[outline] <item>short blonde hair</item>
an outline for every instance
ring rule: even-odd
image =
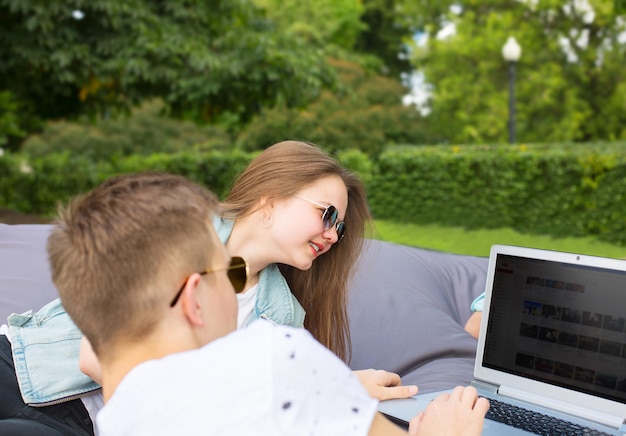
[[[210,234],[210,216],[219,212],[217,198],[213,193],[183,177],[162,173],[140,173],[114,177],[85,195],[72,200],[67,207],[59,209],[59,216],[49,237],[47,247],[53,280],[59,292],[64,307],[77,326],[89,340],[98,355],[117,340],[134,341],[150,333],[168,307],[168,302],[186,275],[207,268],[212,248]]]

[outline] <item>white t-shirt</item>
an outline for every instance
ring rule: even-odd
[[[258,283],[245,292],[236,295],[238,303],[238,318],[237,323],[238,329],[245,325],[248,319],[252,314],[256,301],[258,290]]]
[[[97,416],[100,436],[196,434],[219,435],[367,435],[377,408],[377,401],[370,397],[351,370],[333,354],[316,341],[306,330],[274,325],[266,320],[258,320],[245,329],[239,330],[213,342],[200,349],[176,354],[141,364],[132,370],[117,388],[113,396]]]

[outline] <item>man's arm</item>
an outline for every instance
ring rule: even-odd
[[[404,431],[376,411],[377,402],[370,397],[353,372],[331,352],[317,341],[305,330],[276,326],[261,322],[248,328],[266,332],[270,340],[271,367],[274,390],[274,409],[281,411],[277,419],[280,426],[291,427],[295,421],[303,430],[314,428],[319,432],[335,433],[339,431],[360,429],[371,436],[402,435]],[[456,387],[451,394],[443,394],[432,401],[426,409],[410,421],[409,434],[423,436],[466,436],[480,435],[488,405],[487,399],[479,399],[475,387]]]

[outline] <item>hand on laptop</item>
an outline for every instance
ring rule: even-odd
[[[433,400],[426,409],[410,421],[409,428],[409,435],[444,435],[448,436],[463,435],[481,435],[485,415],[490,407],[487,399],[478,397],[476,388],[458,386],[450,394],[443,394]]]
[[[406,398],[417,394],[418,390],[416,385],[402,386],[400,375],[382,370],[367,369],[354,371],[354,373],[365,388],[371,397],[381,401],[400,398]]]

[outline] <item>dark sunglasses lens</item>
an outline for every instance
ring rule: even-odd
[[[247,266],[244,259],[240,257],[232,257],[231,260],[230,267],[228,271],[228,277],[231,282],[236,293],[242,292],[245,286],[247,279]]]
[[[337,221],[338,217],[338,212],[336,208],[334,206],[330,205],[325,211],[322,217],[324,228],[325,230],[329,230]]]
[[[346,223],[342,222],[340,223],[339,223],[336,230],[337,230],[338,239],[337,242],[340,242],[344,236],[345,230],[345,224]]]

